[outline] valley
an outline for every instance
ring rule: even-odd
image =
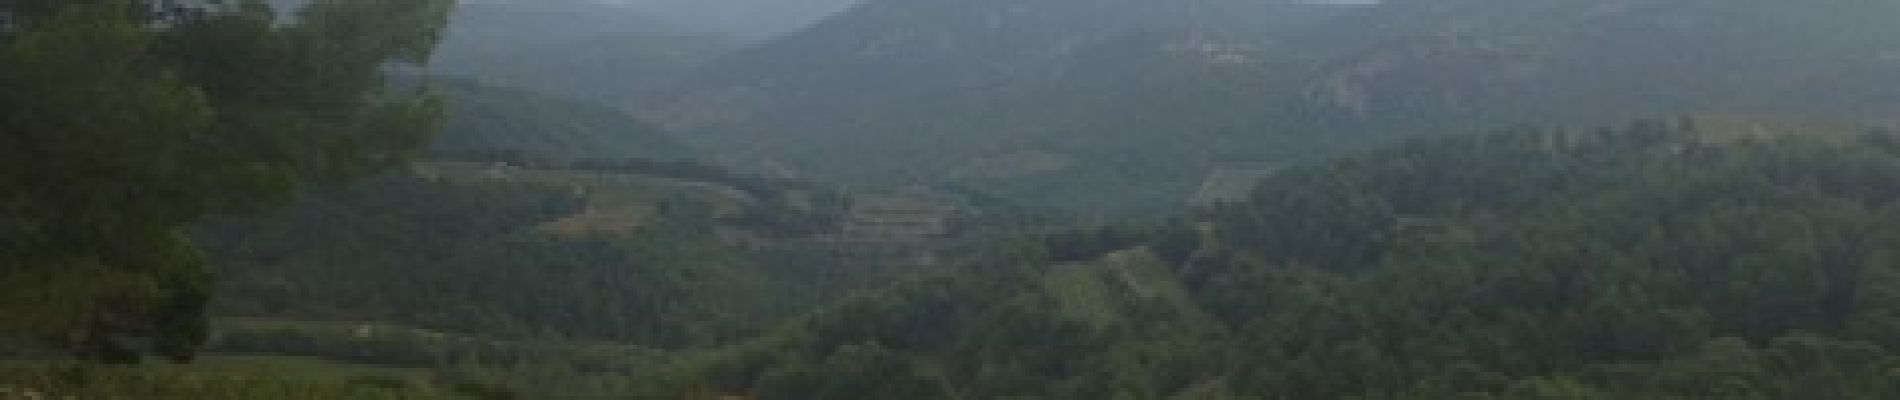
[[[1467,0],[1348,2],[1277,0],[999,0],[279,1],[217,6],[136,23],[57,23],[37,1],[0,1],[0,66],[0,97],[0,163],[24,159],[0,175],[0,398],[311,399],[1633,399],[1892,399],[1900,390],[1900,79],[1900,2],[1853,0]],[[62,56],[88,45],[131,53],[118,58]]]

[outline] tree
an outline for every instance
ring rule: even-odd
[[[420,64],[437,40],[453,0],[317,0],[286,21],[258,0],[177,12],[174,1],[71,1],[5,0],[0,5],[0,127],[0,277],[0,337],[52,342],[107,361],[137,361],[141,346],[183,362],[204,342],[210,273],[181,227],[208,214],[250,209],[287,200],[303,185],[356,178],[400,164],[418,152],[440,121],[439,101],[421,92],[397,93],[384,88],[383,73],[391,62]]]

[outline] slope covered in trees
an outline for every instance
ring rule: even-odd
[[[475,78],[493,84],[537,91],[564,98],[598,102],[619,108],[677,80],[696,68],[751,45],[798,30],[853,4],[858,0],[647,0],[631,2],[584,0],[545,0],[529,2],[513,1],[465,1],[459,5],[432,67],[439,73]]]
[[[198,228],[199,241],[222,270],[218,316],[301,320],[385,322],[500,338],[561,338],[607,340],[654,347],[673,348],[719,343],[756,332],[774,319],[841,294],[851,282],[880,280],[877,268],[855,269],[828,246],[804,240],[810,235],[835,231],[842,204],[814,188],[757,183],[745,188],[727,187],[733,183],[608,170],[532,170],[446,163],[348,188],[319,192],[281,213],[215,220]]]
[[[1156,214],[1184,203],[1197,183],[1211,172],[1239,165],[1282,165],[1338,150],[1389,142],[1398,133],[1442,133],[1514,123],[1587,123],[1669,113],[1730,112],[1791,112],[1859,118],[1883,117],[1900,99],[1884,82],[1899,73],[1900,36],[1883,18],[1896,13],[1892,2],[1856,1],[1487,0],[1393,1],[1372,7],[1283,2],[1214,1],[1195,2],[1005,1],[962,2],[953,6],[895,0],[872,1],[810,29],[716,62],[642,104],[642,115],[691,135],[708,150],[742,165],[768,166],[841,182],[993,187],[995,194],[1071,211]]]
[[[1330,61],[1307,90],[1318,102],[1370,115],[1420,115],[1471,122],[1621,118],[1644,114],[1718,111],[1737,112],[1799,112],[1856,117],[1883,116],[1900,95],[1886,85],[1869,85],[1900,73],[1900,30],[1883,17],[1900,13],[1900,3],[1874,1],[1828,0],[1795,3],[1771,1],[1540,0],[1536,1],[1460,0],[1397,2],[1330,27],[1313,43],[1354,50]]]
[[[1900,139],[1890,134],[1782,134],[1767,125],[1728,122],[1704,129],[1688,123],[1644,124],[1592,132],[1535,130],[1412,141],[1395,147],[1289,169],[1267,179],[1248,201],[1215,207],[1185,220],[1142,230],[1087,232],[1001,244],[957,271],[830,308],[761,339],[681,366],[674,372],[722,389],[772,398],[1081,398],[1466,399],[1889,398],[1898,394],[1892,375],[1900,366],[1893,329],[1900,226]]]
[[[690,135],[710,151],[738,164],[787,170],[800,175],[856,183],[942,185],[997,188],[990,194],[1015,198],[1043,206],[1072,205],[1071,210],[1161,210],[1210,163],[1206,147],[1189,147],[1207,137],[1226,137],[1241,120],[1252,120],[1264,104],[1280,104],[1252,89],[1264,83],[1260,72],[1284,68],[1275,36],[1347,11],[1339,7],[1209,0],[1201,25],[1185,2],[1065,1],[985,1],[950,4],[898,1],[871,1],[800,33],[767,43],[705,67],[669,90],[646,98],[642,115]],[[1096,157],[1101,153],[1125,150],[1124,145],[1151,146],[1130,159]],[[1128,193],[1089,193],[1104,187],[1131,188]],[[1257,148],[1300,147],[1271,142]]]
[[[430,78],[426,86],[446,100],[445,119],[442,133],[429,145],[431,157],[452,159],[492,158],[500,154],[560,161],[633,158],[659,160],[688,160],[696,157],[696,152],[660,128],[634,118],[618,110],[587,102],[554,98],[531,91],[501,87],[461,78]]]
[[[547,38],[530,46],[468,49],[442,55],[435,60],[434,69],[441,74],[465,77],[496,85],[533,90],[561,98],[594,102],[613,107],[620,107],[669,84],[697,68],[739,48],[743,44],[721,37],[675,32],[622,32],[614,31],[573,38]]]

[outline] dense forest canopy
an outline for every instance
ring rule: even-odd
[[[808,320],[714,360],[685,367],[719,387],[767,398],[991,398],[1552,399],[1799,398],[1823,392],[1830,398],[1878,399],[1896,395],[1891,291],[1899,219],[1900,139],[1886,133],[1823,137],[1747,136],[1685,124],[1644,123],[1599,131],[1531,130],[1426,140],[1286,171],[1264,181],[1249,200],[1206,209],[1196,217],[1127,234],[1081,232],[1037,242],[1016,242],[945,277],[923,280],[819,312]]]

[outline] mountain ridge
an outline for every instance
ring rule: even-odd
[[[1900,75],[1900,33],[1878,16],[1900,13],[1894,4],[1833,0],[1818,3],[1621,0],[1611,2],[1482,0],[1391,2],[1375,6],[1255,5],[1250,14],[1230,5],[1201,18],[1182,5],[1002,0],[956,5],[886,0],[868,3],[802,32],[726,59],[633,107],[736,165],[761,165],[790,174],[852,183],[1043,188],[1084,181],[1069,188],[1008,192],[1034,203],[1092,213],[1166,209],[1186,201],[1190,186],[1228,161],[1285,162],[1410,136],[1516,123],[1586,123],[1673,114],[1790,112],[1854,120],[1890,117],[1900,102],[1900,90],[1870,83]],[[996,175],[985,159],[1083,160],[1079,163],[1042,164],[1013,178],[967,182],[958,177]],[[1130,207],[1068,206],[1104,187],[1149,186],[1157,189],[1105,196],[1133,200]],[[1136,160],[1105,161],[1100,155],[1137,155]]]

